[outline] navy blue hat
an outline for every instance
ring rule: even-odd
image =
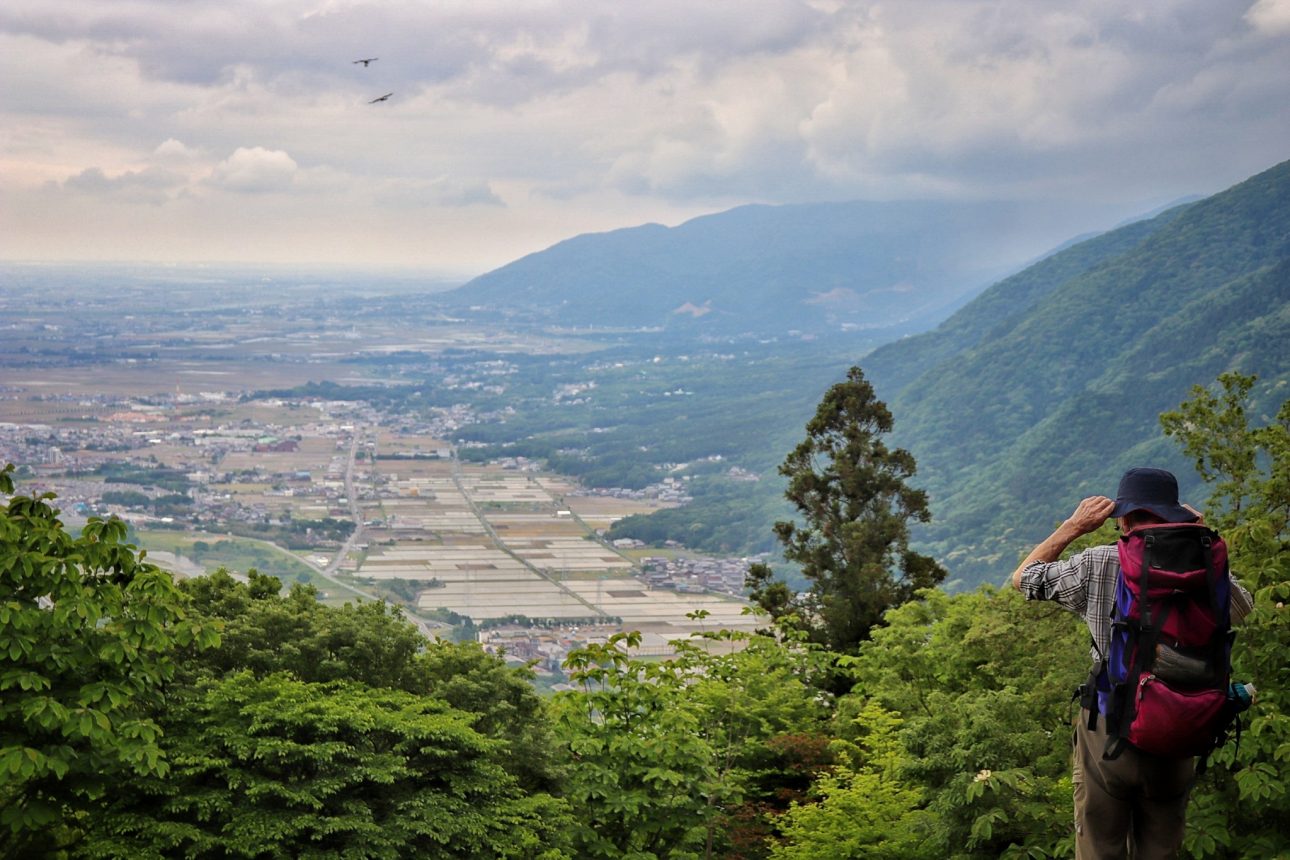
[[[1165,470],[1139,467],[1128,470],[1120,481],[1114,508],[1109,516],[1117,518],[1136,510],[1146,510],[1171,523],[1193,522],[1198,519],[1197,515],[1179,504],[1177,480],[1173,474]]]

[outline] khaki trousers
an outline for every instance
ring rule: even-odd
[[[1102,759],[1106,743],[1105,718],[1099,715],[1096,730],[1088,731],[1088,711],[1081,711],[1075,728],[1073,763],[1074,801],[1077,860],[1167,860],[1176,856],[1182,842],[1189,793],[1194,780],[1195,758],[1166,758],[1149,755],[1129,746],[1114,760]]]

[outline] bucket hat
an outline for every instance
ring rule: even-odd
[[[1118,518],[1136,510],[1146,510],[1171,523],[1195,522],[1198,516],[1179,503],[1177,481],[1173,473],[1160,469],[1139,467],[1128,470],[1120,480],[1114,507],[1110,516]]]

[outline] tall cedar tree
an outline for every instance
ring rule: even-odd
[[[916,469],[914,458],[905,449],[889,449],[881,438],[892,429],[892,415],[858,367],[849,369],[846,380],[829,388],[806,428],[807,436],[785,459],[778,471],[789,480],[785,494],[801,515],[802,523],[778,521],[774,528],[787,560],[797,563],[812,586],[796,595],[765,564],[754,564],[746,577],[753,600],[778,621],[797,616],[795,621],[812,639],[839,653],[854,653],[887,609],[910,600],[917,589],[935,586],[947,573],[934,559],[909,550],[909,520],[929,521],[926,493],[906,485]]]

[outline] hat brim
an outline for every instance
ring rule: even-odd
[[[1185,523],[1198,521],[1198,517],[1195,513],[1180,505],[1158,504],[1160,503],[1132,500],[1117,500],[1109,517],[1114,518],[1122,517],[1134,511],[1141,510],[1149,511],[1169,523]]]

